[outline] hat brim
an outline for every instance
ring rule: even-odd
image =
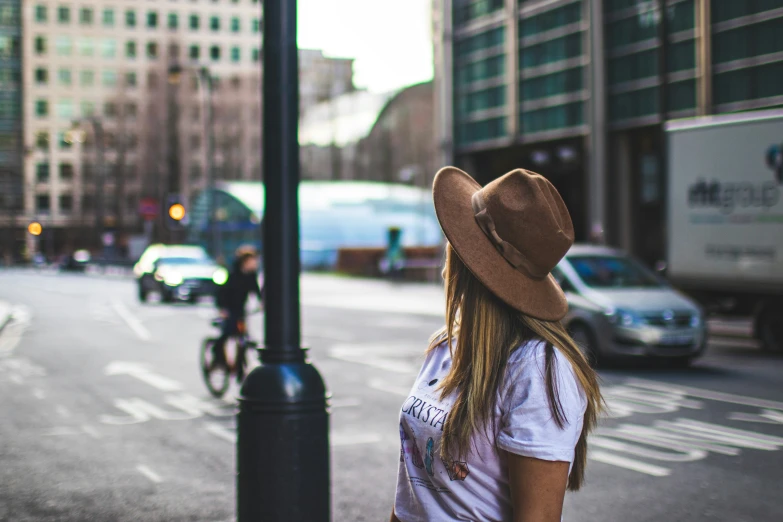
[[[477,223],[471,203],[472,195],[483,187],[462,170],[452,167],[445,167],[438,172],[434,180],[433,195],[436,214],[443,232],[456,253],[469,270],[496,296],[513,308],[529,316],[546,321],[557,321],[563,318],[568,310],[568,304],[562,289],[551,274],[541,280],[532,279],[516,269],[503,257]]]

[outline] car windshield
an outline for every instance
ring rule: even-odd
[[[651,271],[629,258],[614,256],[575,256],[567,258],[581,279],[587,286],[595,288],[659,288],[665,285]]]
[[[204,258],[186,257],[165,257],[158,260],[158,265],[190,265],[209,264],[209,260]]]

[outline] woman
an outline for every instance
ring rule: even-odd
[[[446,283],[446,327],[433,337],[423,366],[400,415],[401,452],[393,522],[464,520],[475,521],[560,522],[565,490],[579,490],[584,478],[588,432],[594,427],[602,402],[596,376],[583,355],[560,322],[567,310],[566,297],[550,273],[573,243],[573,224],[558,191],[543,176],[517,169],[483,188],[464,172],[448,166],[437,174],[433,188],[436,213],[448,241],[444,278]]]

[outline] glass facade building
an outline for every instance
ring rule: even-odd
[[[14,226],[18,214],[22,207],[22,112],[22,81],[21,20],[20,13],[22,0],[0,0],[0,264],[10,261],[21,254],[19,247],[18,234]]]
[[[528,168],[546,175],[561,192],[574,218],[578,240],[600,239],[625,248],[651,263],[663,256],[666,172],[662,123],[674,119],[783,106],[783,0],[435,0],[435,55],[447,64],[436,64],[436,83],[449,84],[438,92],[452,112],[441,116],[453,134],[439,137],[452,156],[443,159],[459,164],[483,183],[518,167]]]

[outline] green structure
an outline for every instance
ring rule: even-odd
[[[783,106],[783,0],[436,0],[435,8],[436,97],[441,98],[440,126],[444,162],[454,162],[486,182],[514,168],[525,167],[547,175],[562,193],[573,215],[579,240],[598,239],[620,246],[651,262],[663,256],[664,234],[665,154],[661,124],[673,119]]]
[[[0,264],[13,261],[21,256],[24,242],[19,225],[15,222],[23,207],[22,194],[23,182],[22,160],[23,148],[22,123],[22,93],[21,0],[0,0]]]

